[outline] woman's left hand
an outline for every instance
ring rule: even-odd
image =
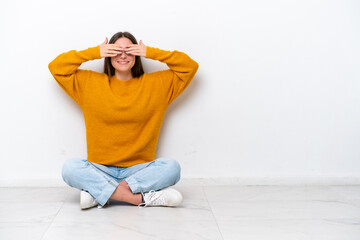
[[[140,40],[140,44],[139,45],[135,44],[128,45],[125,50],[125,51],[127,54],[131,54],[133,55],[145,57],[146,55],[146,45],[143,44],[142,40]]]

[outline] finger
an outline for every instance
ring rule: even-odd
[[[141,52],[142,50],[143,49],[135,48],[133,49],[126,49],[125,52]]]
[[[109,48],[105,50],[107,51],[105,52],[112,52],[110,51],[117,52],[121,52],[124,50],[120,49],[115,49],[117,48],[113,49],[115,48]]]
[[[140,51],[133,50],[129,51],[125,51],[125,53],[129,54],[128,53],[130,54],[137,53]]]
[[[103,41],[102,45],[107,44],[108,40],[108,38],[106,36],[104,43]]]
[[[132,56],[136,56],[138,54],[132,53],[126,53],[127,55]]]
[[[129,46],[125,49],[127,50],[138,49],[144,49],[145,45],[131,45],[133,46]]]
[[[127,55],[131,55],[138,56],[141,54],[137,52],[132,52],[130,53],[126,53]]]
[[[128,51],[139,50],[140,49],[137,45],[135,46],[129,47],[124,50]]]
[[[107,45],[108,49],[118,49],[122,50],[123,49],[116,44],[109,44]]]
[[[119,54],[106,54],[105,57],[115,57]]]
[[[134,44],[129,44],[131,45],[127,45],[126,48],[138,47],[140,45]]]
[[[121,51],[123,51],[123,49],[119,47],[115,46],[110,46],[106,49],[110,50]]]
[[[144,45],[145,44],[141,41],[143,40],[140,40],[140,45]]]
[[[128,54],[132,54],[137,53],[140,51],[132,50],[130,51],[124,51]]]
[[[140,52],[143,50],[139,48],[133,48],[131,49],[125,49],[125,52]]]
[[[119,55],[117,54],[122,54],[122,51],[109,51],[106,53],[110,54],[114,54]]]

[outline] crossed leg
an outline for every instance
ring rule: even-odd
[[[103,207],[109,199],[126,202],[136,205],[142,203],[142,197],[141,193],[145,193],[151,190],[159,190],[176,184],[180,179],[180,166],[176,160],[165,158],[160,158],[148,163],[135,165],[131,167],[121,169],[120,176],[115,176],[119,169],[114,167],[96,164],[91,163],[85,159],[71,159],[66,162],[63,167],[62,176],[67,185],[89,192]]]
[[[126,202],[134,205],[138,205],[142,203],[142,198],[141,193],[135,194],[133,194],[129,186],[126,181],[121,181],[116,189],[110,198],[111,199],[113,200]]]

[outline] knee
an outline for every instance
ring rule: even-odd
[[[180,179],[181,173],[181,168],[179,162],[174,159],[167,158],[163,158],[162,161],[166,165],[167,173],[172,177],[174,182],[173,184],[177,183]]]
[[[87,161],[83,159],[73,158],[71,158],[64,163],[62,169],[62,177],[65,182],[69,185],[72,186],[71,181],[72,183],[72,179],[78,174],[76,172],[82,167],[80,166],[84,166],[84,161]]]

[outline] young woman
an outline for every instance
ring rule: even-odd
[[[141,206],[178,206],[182,200],[182,195],[176,190],[168,187],[177,183],[180,178],[180,165],[176,160],[167,158],[155,158],[155,152],[161,126],[167,107],[182,93],[192,80],[198,68],[198,64],[182,51],[167,51],[144,45],[141,40],[139,45],[134,36],[128,32],[118,32],[110,39],[109,44],[107,38],[101,45],[80,51],[73,50],[59,55],[48,66],[50,71],[60,86],[81,108],[85,119],[87,147],[87,159],[73,158],[66,161],[63,166],[62,175],[64,181],[70,186],[81,190],[80,199],[81,210],[96,206],[102,207],[111,199]],[[144,73],[140,56],[166,63],[170,69],[151,73]],[[104,73],[79,69],[80,65],[85,61],[104,58]]]

